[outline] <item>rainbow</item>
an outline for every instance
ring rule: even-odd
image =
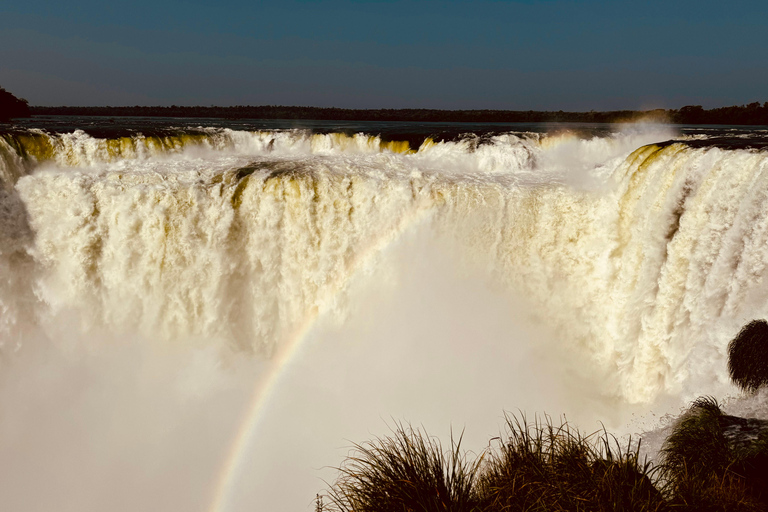
[[[209,512],[227,512],[230,508],[230,497],[238,476],[241,471],[245,456],[249,451],[255,433],[271,398],[277,388],[284,371],[299,352],[321,312],[318,308],[313,308],[295,330],[279,347],[273,358],[268,370],[257,382],[243,418],[229,449],[217,477]],[[375,240],[360,252],[352,261],[348,272],[338,279],[330,287],[331,295],[336,296],[342,291],[358,270],[408,229],[423,222],[432,211],[426,201],[420,201],[404,214],[400,221],[394,229]]]
[[[244,456],[249,450],[255,432],[264,411],[286,368],[302,346],[302,342],[306,337],[319,315],[316,311],[307,316],[295,332],[273,357],[272,363],[264,376],[257,381],[253,394],[246,409],[246,413],[230,446],[216,482],[214,497],[210,508],[210,512],[223,512],[228,510],[229,496],[243,463]]]

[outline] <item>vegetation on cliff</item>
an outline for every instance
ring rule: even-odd
[[[6,121],[12,118],[26,117],[30,117],[30,111],[27,100],[18,98],[0,86],[0,121]]]
[[[443,452],[440,443],[421,431],[398,425],[393,436],[380,438],[356,447],[339,469],[340,475],[324,496],[317,495],[316,512],[504,512],[601,511],[759,512],[768,510],[768,420],[725,415],[713,397],[698,398],[676,422],[656,464],[639,458],[639,445],[628,441],[625,447],[605,431],[585,435],[566,424],[555,425],[549,418],[529,424],[524,418],[507,417],[507,433],[494,446],[493,439],[485,451],[473,459],[460,451],[460,442]],[[735,383],[750,393],[766,384],[768,323],[759,319],[745,326],[729,346],[729,368]]]
[[[768,422],[724,415],[712,398],[697,399],[676,424],[663,448],[661,460],[655,464],[639,456],[639,445],[628,441],[625,447],[605,431],[584,435],[564,422],[558,425],[549,420],[527,423],[524,418],[508,417],[506,433],[476,458],[460,452],[460,441],[444,451],[439,442],[420,430],[398,425],[393,434],[356,446],[339,469],[339,476],[324,495],[317,495],[316,512],[537,512],[606,511],[755,512],[768,510]]]
[[[678,508],[701,511],[768,511],[768,422],[725,415],[713,397],[703,397],[696,400],[677,423],[672,433],[667,439],[662,450],[662,467],[670,484],[670,501]]]
[[[317,510],[329,512],[448,512],[545,511],[550,512],[635,510],[640,511],[659,511],[668,509],[662,493],[655,487],[656,475],[650,463],[639,461],[638,446],[630,443],[625,450],[606,432],[585,436],[563,423],[557,426],[548,419],[528,424],[524,418],[509,416],[506,436],[499,439],[497,451],[489,449],[474,459],[459,451],[460,443],[452,443],[451,450],[443,451],[439,442],[419,430],[398,425],[393,434],[356,447],[354,452],[340,467],[340,476],[324,497],[318,496]]]

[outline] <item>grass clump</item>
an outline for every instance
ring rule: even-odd
[[[696,400],[679,421],[662,448],[662,467],[669,486],[670,502],[679,509],[702,511],[765,511],[768,505],[768,439],[754,441],[740,447],[736,441],[728,439],[725,434],[726,428],[749,423],[745,419],[724,415],[715,399],[710,397],[704,397]]]
[[[737,336],[728,345],[728,368],[732,381],[745,391],[754,391],[768,383],[768,323],[764,320],[754,320],[741,329]]]
[[[614,438],[605,433],[585,436],[563,423],[557,427],[550,422],[528,424],[524,418],[508,417],[508,434],[496,452],[490,449],[470,462],[460,451],[460,442],[452,443],[449,451],[443,452],[440,443],[420,431],[398,425],[392,436],[377,439],[364,445],[356,445],[353,453],[339,468],[340,476],[330,488],[327,505],[318,498],[318,510],[345,512],[417,512],[612,511],[666,511],[666,501],[654,485],[652,464],[639,461],[639,446],[622,448]]]
[[[613,511],[617,510],[636,511],[655,511],[666,510],[666,501],[654,485],[654,471],[650,463],[639,461],[639,446],[632,447],[631,440],[625,449],[611,436],[604,432],[585,436],[564,423],[556,427],[550,420],[528,424],[524,418],[507,417],[508,432],[499,452],[488,454],[478,480],[478,490],[482,511]]]
[[[339,469],[340,476],[330,489],[328,496],[330,503],[322,509],[330,511],[353,512],[470,512],[479,510],[473,485],[480,459],[470,462],[460,450],[461,438],[455,444],[452,440],[450,451],[444,452],[440,442],[417,429],[397,424],[392,436],[383,437],[362,445],[355,445],[353,454],[349,456]]]
[[[327,503],[318,495],[315,512],[509,512],[614,511],[747,512],[768,511],[768,421],[724,415],[714,397],[698,398],[679,420],[662,448],[660,463],[655,466],[639,456],[640,445],[629,440],[625,446],[604,430],[588,435],[570,427],[565,421],[556,426],[549,417],[529,423],[524,416],[508,416],[506,434],[479,456],[471,459],[460,452],[461,438],[445,452],[438,441],[419,430],[398,425],[391,436],[357,446],[339,469],[341,475],[329,490]]]

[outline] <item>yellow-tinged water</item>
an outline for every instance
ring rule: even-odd
[[[579,354],[586,374],[599,380],[602,395],[572,398],[588,409],[596,399],[606,408],[655,403],[670,395],[682,401],[693,395],[726,391],[725,345],[745,320],[768,315],[768,215],[768,160],[763,152],[660,143],[659,135],[585,139],[566,134],[554,137],[501,135],[484,142],[426,140],[416,151],[405,141],[382,141],[380,136],[286,132],[229,132],[101,139],[80,133],[55,135],[33,132],[3,136],[0,140],[0,175],[4,183],[0,229],[0,353],[67,334],[86,339],[107,336],[150,339],[153,347],[211,347],[266,362],[280,358],[280,368],[271,368],[266,384],[249,398],[248,420],[238,424],[238,442],[226,449],[228,459],[217,476],[217,504],[236,503],[230,496],[252,432],[280,383],[278,376],[302,350],[316,324],[333,320],[342,325],[356,312],[355,296],[383,299],[389,294],[429,316],[430,308],[461,303],[463,308],[423,328],[420,337],[471,324],[474,330],[449,348],[471,364],[474,354],[517,343],[519,334],[493,325],[482,313],[499,308],[501,318],[522,318],[546,332],[547,357],[537,353],[535,335],[521,347],[531,365],[554,354]],[[472,276],[471,282],[448,286],[436,276],[422,282],[438,291],[411,303],[422,292],[419,274],[398,282],[398,273],[421,260],[425,274],[448,263]],[[409,377],[395,372],[410,356],[428,370],[416,347],[398,362],[377,351],[368,361],[387,361],[394,372],[390,387]],[[480,284],[490,291],[475,303],[460,302],[462,292]],[[399,315],[382,325],[373,311],[370,323],[398,335]],[[439,346],[429,353],[442,357]]]

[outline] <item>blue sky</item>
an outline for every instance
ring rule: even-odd
[[[544,1],[298,1],[267,2],[230,0],[216,2],[135,0],[127,2],[25,0],[12,3],[0,2],[0,85],[38,105],[208,105],[267,104],[333,106],[356,108],[465,108],[571,110],[677,107],[692,103],[712,107],[768,100],[768,2],[760,1]]]

